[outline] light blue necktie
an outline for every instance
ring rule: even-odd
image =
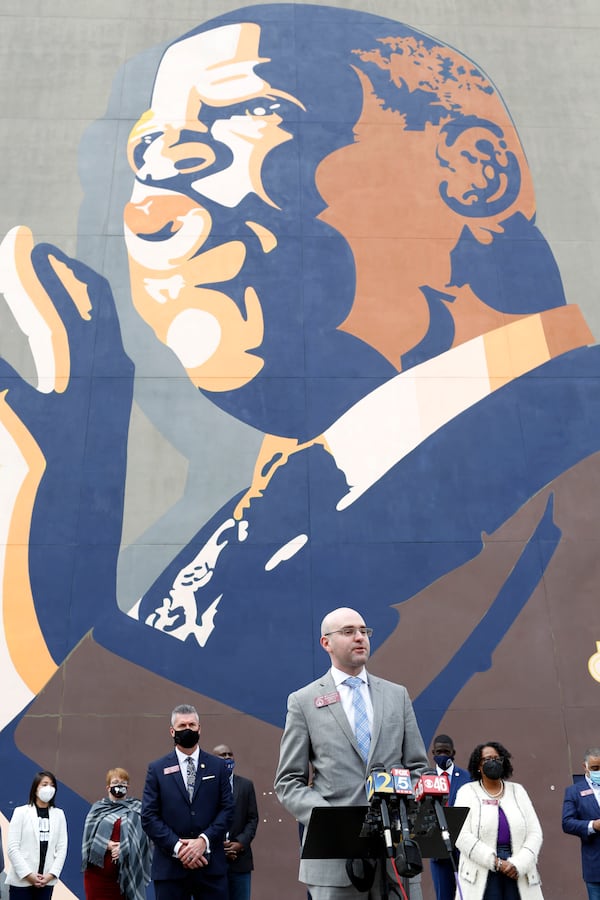
[[[363,683],[362,679],[356,676],[350,676],[344,680],[344,684],[352,688],[353,692],[352,696],[355,722],[354,729],[359,749],[365,763],[367,762],[369,753],[371,736],[370,731],[365,701],[362,694],[361,687]]]

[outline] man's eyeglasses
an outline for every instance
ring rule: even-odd
[[[360,633],[361,636],[371,637],[373,633],[373,629],[369,627],[363,626],[357,627],[347,626],[322,635],[324,636],[329,636],[333,634],[340,634],[346,637],[353,637],[356,632]]]

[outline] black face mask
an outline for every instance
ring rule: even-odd
[[[453,761],[451,757],[445,754],[440,754],[433,757],[435,763],[443,770],[447,770],[451,765]]]
[[[186,749],[190,749],[196,746],[199,740],[199,732],[188,728],[174,732],[174,743]]]
[[[114,785],[109,787],[109,791],[111,795],[118,799],[124,798],[127,792],[127,787],[124,785]]]
[[[482,766],[483,773],[491,780],[497,780],[501,778],[503,770],[503,764],[502,760],[496,759],[485,760]]]

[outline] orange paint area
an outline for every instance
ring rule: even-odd
[[[34,244],[32,232],[26,226],[20,226],[16,231],[14,246],[14,263],[17,276],[29,300],[50,334],[51,347],[54,363],[54,390],[60,393],[67,389],[70,373],[70,354],[67,332],[48,294],[38,278],[31,260],[31,254]],[[67,271],[64,265],[55,260],[56,265],[55,269],[60,278],[62,270]]]
[[[87,321],[91,319],[92,304],[89,296],[87,284],[80,281],[66,263],[50,255],[49,259],[51,266],[67,291],[81,318]]]
[[[546,311],[539,314],[528,316],[505,327],[483,335],[491,391],[495,390],[559,355],[575,348],[594,344],[594,338],[579,308],[573,304]]]
[[[3,586],[3,623],[6,642],[11,659],[19,675],[33,693],[40,691],[56,671],[57,667],[48,650],[36,614],[29,578],[29,541],[32,512],[36,495],[45,467],[45,461],[39,446],[6,401],[7,391],[0,394],[0,421],[18,447],[27,467],[27,473],[20,488],[11,518],[7,542]]]

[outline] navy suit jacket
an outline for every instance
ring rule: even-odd
[[[235,861],[229,862],[229,870],[238,873],[247,873],[253,869],[253,859],[251,843],[256,833],[259,818],[254,786],[252,780],[233,774],[233,795],[235,806],[235,810],[230,832],[230,839],[243,844],[244,852]]]
[[[563,801],[562,826],[565,833],[578,836],[581,840],[581,850],[583,879],[587,882],[600,882],[600,832],[594,832],[588,835],[588,823],[592,820],[600,818],[600,807],[586,779],[578,779],[574,785],[567,787]]]
[[[210,844],[210,861],[206,869],[193,870],[200,874],[204,873],[212,875],[227,871],[223,842],[233,817],[234,803],[228,775],[223,760],[200,750],[194,794],[190,801],[183,779],[175,749],[166,756],[149,764],[142,800],[142,826],[155,845],[152,866],[152,878],[156,880],[184,878],[188,872],[180,861],[173,856],[175,845],[180,839],[205,834]]]
[[[466,770],[454,765],[451,779],[450,780],[450,791],[448,801],[448,806],[453,806],[458,789],[471,781],[470,773]]]

